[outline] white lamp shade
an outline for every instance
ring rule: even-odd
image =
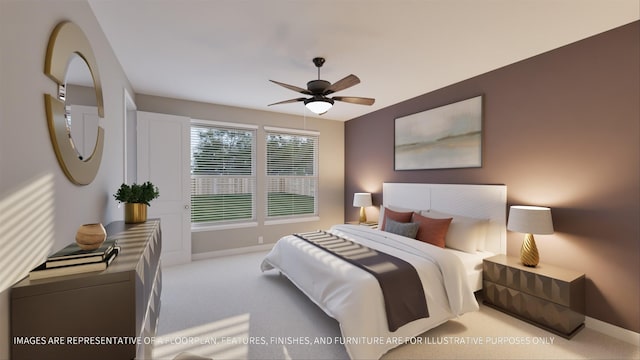
[[[353,206],[356,207],[365,207],[372,206],[372,201],[371,194],[369,193],[355,193],[354,195]]]
[[[316,114],[322,114],[329,110],[332,106],[333,104],[330,102],[322,100],[312,100],[314,101],[305,102],[305,106],[311,111]]]
[[[511,206],[510,209],[507,227],[508,230],[524,233],[546,235],[554,232],[550,208],[534,206]]]

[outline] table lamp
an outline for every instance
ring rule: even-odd
[[[368,206],[372,206],[372,201],[371,194],[369,193],[354,193],[354,197],[353,204],[354,207],[360,207],[360,211],[359,222],[361,223],[365,223],[366,221],[366,215],[365,210],[364,208]]]
[[[507,227],[508,230],[525,233],[525,236],[521,247],[520,258],[523,265],[531,267],[535,267],[539,262],[539,256],[533,235],[536,234],[544,235],[554,233],[550,208],[534,206],[511,206],[510,209]]]

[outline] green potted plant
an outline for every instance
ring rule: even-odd
[[[142,184],[138,184],[134,183],[130,185],[123,183],[114,195],[116,200],[121,203],[125,203],[125,223],[136,223],[145,222],[147,219],[147,207],[150,206],[150,201],[159,197],[159,188],[148,181]]]

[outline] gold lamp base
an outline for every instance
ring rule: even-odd
[[[539,262],[539,256],[533,234],[527,233],[524,238],[521,249],[520,256],[521,261],[523,265],[531,267],[536,267]]]
[[[360,211],[359,222],[362,223],[366,223],[366,216],[365,209],[364,207],[360,207]]]

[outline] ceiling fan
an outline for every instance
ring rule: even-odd
[[[306,89],[272,80],[269,81],[291,90],[307,95],[312,95],[308,98],[302,97],[269,104],[268,106],[282,104],[298,102],[304,102],[305,106],[311,111],[317,114],[321,115],[327,112],[333,105],[335,101],[339,101],[356,104],[365,105],[372,105],[376,99],[371,98],[344,96],[334,96],[330,98],[326,96],[348,88],[360,83],[360,79],[356,76],[352,74],[332,84],[325,80],[320,80],[320,69],[326,60],[321,57],[317,57],[312,60],[318,70],[318,79],[309,81]]]

